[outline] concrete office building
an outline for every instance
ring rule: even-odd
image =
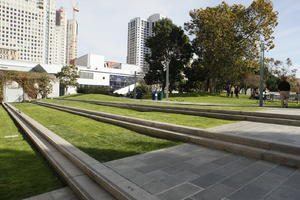
[[[65,33],[59,31],[66,29],[62,26],[67,26],[62,23],[58,26],[56,20],[57,15],[56,8],[56,0],[0,0],[0,48],[13,51],[17,54],[16,60],[42,63],[47,64],[65,64],[65,58],[63,59],[61,55],[66,53],[61,51],[66,51],[66,47],[62,48],[60,47],[64,46],[64,41],[60,39]],[[63,12],[61,16],[65,14]],[[59,42],[63,42],[60,45]]]
[[[153,35],[153,28],[155,24],[155,22],[165,17],[159,14],[155,14],[150,16],[147,20],[139,17],[132,19],[128,24],[128,32],[127,53],[127,63],[137,65],[143,68],[146,73],[147,69],[147,64],[145,61],[146,54],[150,54],[150,49],[146,47],[145,43],[146,43],[147,38]]]

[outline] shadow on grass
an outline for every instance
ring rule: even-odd
[[[168,141],[159,143],[153,142],[148,142],[138,141],[136,142],[127,142],[126,144],[130,145],[139,146],[139,151],[125,150],[120,150],[110,149],[100,148],[102,147],[97,148],[77,147],[81,150],[100,162],[106,162],[110,161],[124,158],[140,154],[165,148],[167,148],[180,144],[180,142],[176,143],[172,141]]]
[[[108,149],[95,148],[77,147],[81,150],[87,154],[100,162],[106,162],[123,158],[133,156],[139,154],[140,154],[140,152],[127,150],[129,151],[120,150]]]
[[[11,200],[17,199],[21,199],[32,196],[47,192],[63,187],[64,184],[61,182],[55,172],[49,168],[48,163],[43,161],[35,152],[31,151],[21,151],[9,149],[0,149],[0,199]]]

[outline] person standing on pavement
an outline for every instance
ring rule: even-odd
[[[288,106],[288,101],[290,94],[290,85],[288,81],[287,82],[287,77],[282,77],[282,81],[279,83],[278,88],[278,89],[280,93],[281,103],[281,107],[283,108],[287,108]]]

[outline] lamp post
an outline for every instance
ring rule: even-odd
[[[170,60],[166,58],[162,63],[166,72],[166,83],[165,88],[166,100],[168,100],[169,96],[169,68]]]
[[[261,50],[260,65],[260,88],[259,103],[259,107],[263,107],[263,97],[264,81],[264,53],[265,47],[263,41],[261,44]]]
[[[140,78],[144,76],[144,73],[143,72],[139,72],[135,71],[134,74],[134,88],[133,93],[134,97],[132,98],[136,99],[136,91],[137,79],[139,75]]]
[[[136,87],[137,77],[137,73],[135,70],[134,75],[134,85],[133,98],[136,99]]]

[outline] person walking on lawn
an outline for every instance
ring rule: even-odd
[[[290,85],[288,81],[287,82],[287,77],[282,77],[282,81],[279,83],[278,88],[278,89],[280,93],[281,103],[281,107],[283,108],[287,108],[288,106],[288,101],[290,94]]]

